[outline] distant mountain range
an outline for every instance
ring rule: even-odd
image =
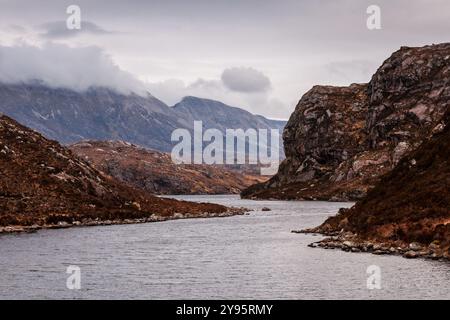
[[[48,138],[53,139],[65,144],[69,144],[83,140],[122,140],[145,147],[165,152],[170,151],[175,143],[171,141],[171,133],[178,128],[192,129],[194,120],[203,122],[204,128],[216,128],[220,130],[241,128],[245,130],[249,128],[262,129],[281,129],[280,133],[286,122],[268,119],[258,115],[254,115],[242,109],[229,106],[217,101],[192,97],[186,97],[172,108],[151,95],[143,96],[134,94],[126,95],[104,88],[92,88],[84,92],[80,92],[61,88],[50,88],[40,83],[30,84],[0,84],[0,111],[27,126],[40,132]]]

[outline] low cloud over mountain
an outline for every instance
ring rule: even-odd
[[[279,110],[278,114],[274,112],[273,117],[283,118],[287,107],[279,100],[270,95],[271,81],[267,75],[260,71],[250,67],[234,67],[226,69],[214,79],[199,78],[190,84],[178,79],[171,79],[159,82],[143,81],[134,75],[120,68],[109,54],[101,48],[96,46],[74,47],[59,43],[48,42],[40,46],[32,45],[27,43],[11,46],[0,45],[0,82],[7,83],[22,83],[39,82],[54,88],[64,88],[81,92],[93,87],[106,87],[123,94],[135,93],[144,96],[149,92],[170,105],[178,102],[185,96],[196,96],[220,100],[228,104],[242,107],[251,112],[259,114],[265,114],[267,110]],[[48,32],[54,37],[58,36],[60,30],[52,25]],[[95,28],[99,32],[109,32],[102,29]]]
[[[141,93],[145,92],[145,85],[131,74],[121,69],[101,48],[93,46],[83,47],[71,47],[61,44],[47,43],[41,47],[25,44],[17,46],[0,46],[0,82],[9,83],[17,83],[34,81],[38,80],[51,87],[58,87],[81,91],[85,90],[91,87],[107,87],[124,94],[132,92]]]

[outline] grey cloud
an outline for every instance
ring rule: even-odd
[[[7,30],[13,32],[21,34],[26,32],[27,31],[26,28],[20,25],[14,24],[12,24],[7,26]]]
[[[41,25],[40,28],[44,30],[41,35],[46,38],[50,39],[67,38],[76,36],[82,34],[95,34],[99,35],[108,34],[112,34],[116,32],[106,30],[93,22],[87,21],[81,21],[81,29],[68,29],[66,25],[66,21],[51,21],[53,22],[48,22]]]
[[[174,97],[179,92],[194,91],[208,98],[218,98],[222,96],[237,105],[253,105],[262,114],[271,116],[280,111],[272,103],[266,107],[249,100],[254,95],[264,94],[278,98],[291,109],[285,112],[287,117],[303,93],[316,84],[345,85],[352,82],[369,81],[372,72],[392,53],[403,45],[415,46],[449,41],[448,32],[450,25],[450,0],[358,0],[331,1],[327,0],[216,0],[169,0],[128,0],[76,0],[82,11],[82,17],[99,27],[89,26],[81,34],[76,31],[67,34],[64,23],[51,30],[34,28],[50,21],[63,21],[67,18],[66,7],[72,3],[59,0],[32,1],[26,0],[1,0],[0,20],[3,25],[24,25],[26,32],[0,28],[0,44],[13,44],[17,39],[40,45],[50,39],[72,45],[97,45],[105,48],[121,66],[142,78],[156,82],[168,79],[180,79],[184,84],[168,83],[156,85],[156,89],[169,97]],[[248,86],[239,86],[234,82],[227,82],[227,88],[217,74],[227,66],[252,66],[270,75],[271,91],[248,92]],[[381,6],[382,30],[368,30],[366,26],[367,7],[373,4]],[[211,79],[219,83],[192,83],[196,78]],[[373,61],[373,66],[363,64],[362,60]],[[117,32],[107,36],[112,28]],[[102,34],[106,36],[89,36]]]
[[[82,47],[72,48],[66,45],[50,43],[40,47],[25,45],[11,47],[5,46],[0,46],[0,81],[7,83],[31,82],[29,81],[39,80],[52,87],[63,87],[81,91],[93,86],[102,86],[111,88],[123,93],[145,93],[145,86],[131,74],[119,68],[110,57],[104,51],[97,47]]]
[[[282,119],[286,119],[290,112],[288,106],[278,99],[271,96],[268,91],[248,92],[230,91],[221,79],[204,79],[200,78],[188,84],[180,80],[172,79],[160,82],[150,83],[146,84],[150,92],[171,106],[181,100],[185,96],[194,96],[218,100],[232,106],[240,107],[256,114],[260,114],[267,110],[271,110],[271,117]]]
[[[264,92],[269,90],[271,86],[271,83],[269,78],[261,72],[252,68],[240,67],[234,68],[225,69],[222,74],[221,78],[225,86],[232,91],[253,93],[251,92]]]
[[[223,89],[223,85],[221,81],[219,80],[208,80],[200,78],[194,82],[188,85],[188,89],[193,89],[212,90],[221,90]]]

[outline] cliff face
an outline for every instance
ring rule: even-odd
[[[348,232],[355,234],[357,240],[371,240],[387,242],[393,242],[397,245],[416,242],[421,244],[425,256],[429,250],[433,250],[436,257],[450,257],[450,114],[448,110],[432,137],[426,140],[415,150],[402,159],[392,171],[382,177],[380,182],[368,193],[366,197],[350,209],[342,209],[338,215],[330,218],[320,226],[310,231],[328,234],[344,234]]]
[[[0,226],[19,225],[43,225],[61,222],[71,224],[76,221],[80,222],[87,219],[94,219],[99,220],[148,218],[152,216],[171,217],[177,214],[201,215],[208,212],[217,214],[227,212],[227,208],[222,206],[210,204],[198,204],[155,197],[145,192],[128,186],[110,177],[104,175],[89,164],[73,155],[71,151],[63,147],[56,142],[48,140],[39,134],[25,127],[8,117],[0,115]]]
[[[450,105],[450,43],[416,48],[403,47],[386,60],[373,76],[369,84],[356,84],[346,87],[316,86],[302,97],[284,130],[283,136],[286,158],[281,164],[278,173],[268,182],[250,187],[242,193],[243,197],[258,198],[344,200],[360,200],[378,181],[380,176],[390,171],[407,152],[414,149],[437,128],[439,121]]]
[[[158,194],[228,194],[238,193],[243,189],[255,183],[265,181],[265,178],[241,169],[232,170],[223,166],[203,165],[174,164],[169,154],[139,147],[126,142],[114,141],[84,141],[70,146],[71,150],[76,154],[90,163],[99,170],[119,180],[141,189]]]

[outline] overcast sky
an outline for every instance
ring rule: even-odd
[[[239,0],[79,1],[50,0],[46,1],[0,0],[0,81],[16,82],[38,77],[53,86],[63,86],[81,90],[93,85],[110,86],[123,92],[147,90],[171,106],[187,94],[219,100],[269,117],[288,118],[301,96],[315,84],[346,85],[355,82],[367,82],[380,64],[394,51],[404,45],[416,46],[449,41],[450,29],[450,0],[328,0]],[[81,7],[81,31],[67,30],[65,21],[67,17],[66,8],[73,3]],[[381,30],[370,30],[366,27],[367,7],[374,4],[381,8]]]

